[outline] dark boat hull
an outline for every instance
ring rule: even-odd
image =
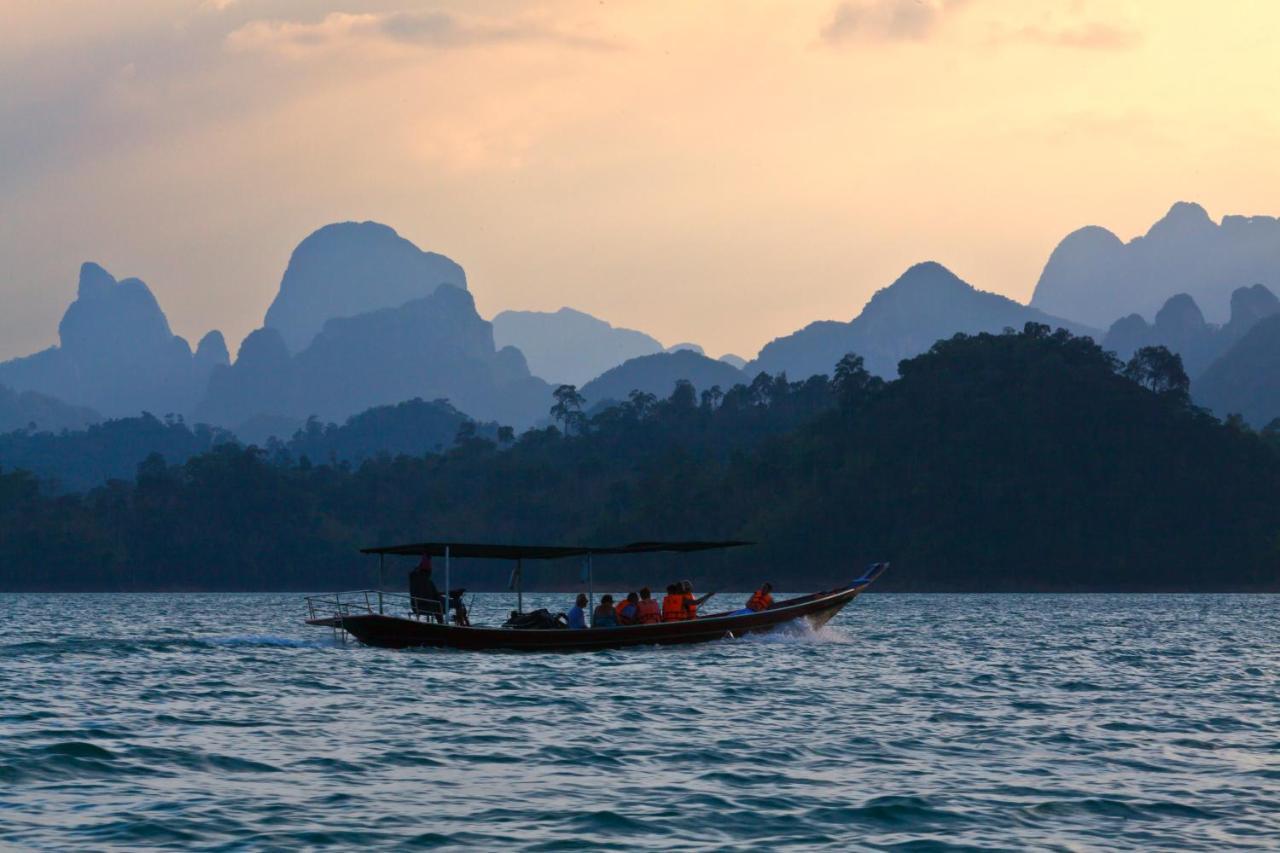
[[[456,626],[376,613],[362,613],[313,621],[309,624],[332,626],[344,630],[366,645],[387,648],[440,647],[478,651],[536,651],[557,652],[586,651],[634,646],[691,644],[772,631],[786,625],[806,623],[814,629],[823,626],[868,586],[870,582],[856,582],[851,586],[781,602],[766,610],[743,615],[713,614],[687,621],[596,629],[518,629]]]

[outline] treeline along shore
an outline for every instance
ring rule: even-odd
[[[462,420],[448,448],[419,454],[377,454],[354,464],[307,455],[305,436],[263,448],[201,437],[193,455],[173,464],[156,453],[137,466],[136,476],[73,492],[58,491],[23,470],[0,471],[0,588],[7,590],[317,590],[367,585],[375,564],[355,552],[362,546],[437,538],[461,541],[612,544],[644,539],[741,538],[759,545],[689,560],[600,561],[595,570],[600,587],[661,586],[674,577],[692,576],[702,589],[747,589],[766,578],[782,589],[814,589],[850,579],[870,560],[892,560],[882,591],[1276,591],[1280,585],[1280,430],[1253,431],[1235,417],[1222,422],[1191,404],[1179,358],[1160,347],[1145,348],[1124,364],[1086,338],[1030,322],[1022,331],[953,337],[900,364],[899,379],[882,382],[849,355],[828,375],[797,381],[761,373],[750,384],[702,390],[680,382],[666,400],[645,393],[587,413],[567,386],[554,399],[554,425],[521,433]],[[576,566],[529,566],[526,585],[556,590],[577,586]],[[459,581],[473,589],[505,589],[508,566],[480,565]],[[392,565],[397,581],[408,567]]]

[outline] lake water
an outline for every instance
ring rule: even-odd
[[[302,627],[298,595],[4,595],[0,605],[0,846],[84,849],[166,847],[208,849],[423,846],[546,850],[659,848],[1170,849],[1280,846],[1280,598],[1267,596],[865,596],[819,633],[724,641],[700,647],[534,656],[379,650],[334,643],[329,631]],[[491,618],[510,604],[506,596],[479,596],[475,613]],[[566,595],[543,600],[562,610]]]

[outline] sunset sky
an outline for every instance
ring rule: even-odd
[[[811,2],[416,2],[306,0],[0,0],[0,358],[51,345],[83,259],[98,260],[118,277],[139,276],[152,287],[176,331],[193,342],[211,327],[223,329],[231,349],[262,320],[293,246],[331,220],[374,219],[465,266],[481,313],[571,306],[672,342],[694,340],[713,354],[753,355],[763,343],[816,319],[853,317],[871,294],[918,260],[938,260],[975,285],[1026,301],[1050,250],[1070,229],[1100,223],[1128,240],[1181,199],[1199,201],[1212,214],[1280,214],[1280,4],[1270,0],[1043,0],[860,0]]]

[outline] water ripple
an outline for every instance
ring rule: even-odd
[[[1275,596],[868,596],[823,629],[716,642],[688,649],[642,648],[577,655],[481,655],[434,651],[394,652],[338,643],[330,632],[301,627],[296,597],[271,595],[75,596],[0,595],[6,631],[0,639],[0,820],[6,845],[43,848],[170,848],[220,850],[305,847],[510,848],[533,850],[786,848],[932,850],[1273,848],[1280,835],[1280,620]],[[504,596],[478,596],[475,615],[494,622],[510,604]]]

